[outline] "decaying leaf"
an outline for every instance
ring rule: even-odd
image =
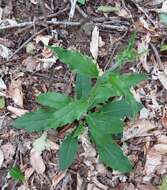
[[[46,168],[41,155],[40,152],[33,150],[32,150],[30,154],[30,162],[31,164],[33,169],[39,174],[43,174],[45,170],[45,168]]]
[[[135,123],[131,125],[131,127],[125,129],[124,133],[123,134],[123,139],[121,140],[125,141],[132,138],[137,137],[145,136],[149,136],[149,132],[154,129],[157,128],[156,124],[148,120],[142,119],[140,120],[139,120]]]
[[[55,188],[61,180],[65,177],[66,173],[66,171],[62,171],[64,172],[60,172],[54,176],[53,175],[52,182],[52,189],[54,187]]]
[[[23,115],[29,111],[27,110],[26,110],[14,107],[10,106],[7,106],[7,110],[16,115],[16,116],[20,116],[19,117]]]
[[[33,148],[36,149],[34,150],[40,152],[41,154],[43,150],[44,151],[46,149],[50,148],[50,145],[48,141],[47,140],[47,134],[48,133],[44,132],[41,137],[40,137],[33,142]]]
[[[12,80],[10,85],[9,88],[9,96],[13,99],[14,103],[22,108],[23,108],[23,99],[22,84],[22,80],[19,78],[15,80]]]
[[[97,26],[95,26],[92,32],[92,36],[90,46],[90,52],[91,52],[94,59],[96,60],[98,56],[98,52],[99,40],[99,30]]]
[[[0,57],[4,58],[5,59],[10,59],[8,58],[12,55],[12,51],[8,48],[1,44],[0,45]]]

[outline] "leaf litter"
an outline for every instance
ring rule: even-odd
[[[32,188],[31,184],[36,187],[40,186],[36,181],[44,181],[44,185],[48,183],[45,177],[39,180],[38,173],[49,176],[52,181],[53,189],[61,188],[67,179],[68,183],[64,189],[70,186],[81,189],[85,186],[88,189],[110,189],[115,188],[119,190],[130,189],[156,190],[161,184],[166,171],[166,152],[167,132],[166,111],[167,107],[166,102],[166,71],[159,68],[157,61],[157,57],[150,47],[150,43],[154,43],[160,59],[165,68],[166,60],[165,52],[159,52],[160,45],[165,44],[164,38],[166,30],[164,26],[159,21],[159,12],[166,14],[166,2],[159,0],[144,2],[135,0],[131,3],[126,2],[124,7],[121,1],[111,1],[106,4],[101,2],[93,7],[94,3],[89,1],[81,8],[89,15],[91,19],[103,19],[112,25],[114,22],[118,28],[126,20],[127,33],[124,38],[122,32],[101,28],[102,24],[98,25],[98,30],[92,36],[86,33],[82,34],[82,38],[78,38],[76,34],[80,32],[67,27],[63,30],[68,31],[68,35],[62,35],[61,30],[57,27],[58,38],[53,38],[49,33],[45,32],[41,35],[37,35],[36,41],[31,41],[35,47],[35,52],[24,49],[14,57],[18,60],[12,61],[0,67],[0,96],[5,98],[5,104],[0,111],[0,116],[4,118],[4,114],[19,116],[36,108],[35,99],[38,93],[50,91],[66,92],[66,89],[71,87],[69,71],[60,63],[44,45],[52,43],[67,47],[74,47],[86,53],[95,52],[92,56],[96,59],[102,69],[109,58],[114,60],[113,52],[121,48],[127,41],[129,35],[129,31],[136,27],[139,31],[137,38],[136,47],[138,47],[139,59],[125,66],[124,71],[128,70],[138,72],[147,72],[149,76],[149,81],[133,89],[137,99],[144,104],[144,108],[140,111],[139,120],[132,122],[126,122],[126,126],[122,142],[122,147],[129,157],[135,164],[134,172],[127,174],[120,174],[114,171],[110,171],[100,163],[95,150],[90,144],[88,137],[84,134],[81,138],[81,148],[78,155],[79,163],[75,162],[70,170],[63,172],[58,171],[57,152],[59,148],[59,139],[56,138],[56,132],[46,138],[45,135],[38,138],[36,134],[27,134],[23,132],[15,132],[9,128],[12,124],[7,122],[9,116],[5,116],[3,123],[3,127],[0,132],[2,142],[0,148],[4,154],[0,158],[0,163],[2,162],[3,175],[7,182],[6,172],[12,165],[14,161],[18,163],[23,162],[30,190]],[[21,28],[16,28],[6,33],[2,31],[0,43],[2,50],[0,54],[1,61],[7,60],[14,51],[34,32],[33,29],[28,29],[27,34],[21,32]],[[38,11],[37,1],[28,2],[26,8],[24,2],[19,1],[20,4],[16,3],[18,11],[13,14],[9,10],[13,8],[8,6],[8,11],[3,15],[3,7],[0,15],[2,26],[11,25],[17,25],[16,18],[24,21],[28,18],[31,20]],[[25,153],[17,157],[16,150],[18,136],[20,141],[24,141],[29,148]],[[119,7],[119,11],[110,12],[104,15],[95,10],[99,5],[115,7]],[[18,83],[20,83],[11,88],[14,73],[18,74],[21,69],[25,74]],[[51,13],[54,9],[54,4],[45,1],[47,13]],[[119,39],[112,47],[109,41],[109,35],[114,39]],[[102,60],[101,53],[100,37],[104,42],[102,46],[104,55]],[[65,178],[68,174],[72,176],[72,185],[68,178]],[[81,19],[76,9],[75,19]],[[12,14],[13,17],[5,18],[6,14]],[[4,39],[9,39],[12,43],[8,44]],[[136,19],[132,21],[129,12]],[[78,181],[78,188],[75,182],[76,177]],[[94,42],[90,49],[90,41]],[[24,189],[24,185],[16,188]],[[40,165],[35,166],[34,160]],[[60,7],[64,7],[64,2],[62,2]],[[137,10],[138,5],[143,9]],[[36,26],[37,30],[43,26]],[[4,185],[6,181],[2,180],[3,186]],[[150,20],[154,21],[155,27]],[[49,185],[45,188],[50,189]],[[137,184],[135,188],[133,183]],[[65,19],[65,15],[61,16]],[[16,32],[20,32],[18,36]],[[18,79],[14,79],[15,83]],[[38,146],[38,143],[43,145]],[[62,18],[57,17],[58,20]],[[31,52],[35,54],[28,54]],[[61,69],[56,70],[57,67]]]

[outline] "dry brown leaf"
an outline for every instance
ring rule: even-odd
[[[88,133],[89,132],[85,129],[84,133],[80,136],[80,141],[81,139],[82,146],[84,150],[83,156],[84,155],[86,157],[95,157],[96,155],[96,151],[89,140]]]
[[[24,173],[24,175],[27,181],[29,179],[34,172],[34,169],[32,168],[27,168]]]
[[[148,120],[142,119],[141,119],[137,121],[136,122],[131,124],[131,126],[126,128],[123,134],[123,139],[121,140],[125,141],[132,138],[137,137],[145,136],[149,136],[150,134],[149,135],[150,130],[152,130],[156,128],[157,128],[156,124]]]
[[[4,159],[4,155],[2,150],[0,148],[0,167],[1,169]]]
[[[166,154],[167,152],[167,144],[157,144],[155,145],[154,145],[153,149],[158,152],[160,153],[158,154]]]
[[[79,174],[78,172],[77,175],[77,190],[81,190],[82,188],[83,180]]]
[[[28,57],[24,60],[23,60],[22,64],[25,65],[26,69],[26,71],[31,72],[35,71],[37,67],[38,63],[37,59],[34,57],[30,56]]]
[[[159,71],[158,74],[158,76],[159,80],[165,89],[167,90],[167,75],[163,72]]]
[[[4,157],[6,160],[12,160],[16,150],[16,147],[10,143],[7,143],[1,146],[1,150],[3,151]]]
[[[47,45],[45,46],[49,45],[49,42],[52,38],[52,36],[48,35],[42,36],[44,35],[38,35],[35,40],[37,44],[40,42],[41,42],[45,45]]]
[[[29,111],[27,110],[26,110],[14,107],[10,106],[7,106],[7,110],[16,115],[16,116],[20,116],[19,117],[23,115]]]
[[[137,185],[138,190],[159,190],[159,189],[151,185]]]
[[[94,59],[96,60],[98,56],[98,52],[99,42],[99,28],[96,26],[95,26],[92,32],[92,36],[90,44],[90,51]]]
[[[55,188],[61,180],[65,177],[66,173],[66,171],[62,171],[64,172],[60,172],[54,176],[53,175],[52,182],[52,189],[54,187]]]
[[[19,78],[15,80],[12,80],[10,86],[9,85],[9,90],[8,92],[10,97],[13,99],[14,103],[22,108],[23,108],[23,97],[22,86],[22,82],[21,78]]]
[[[33,169],[39,174],[43,174],[45,170],[45,168],[46,168],[41,155],[40,152],[32,150],[30,154],[30,162],[32,166]]]
[[[152,148],[148,153],[146,157],[145,171],[147,176],[148,176],[154,173],[154,171],[159,167],[157,166],[161,165],[161,163],[162,155],[158,154],[160,153],[154,150]]]
[[[147,35],[143,37],[142,38],[140,42],[138,40],[138,53],[142,55],[138,57],[140,58],[139,59],[144,69],[148,72],[149,72],[151,68],[150,67],[148,63],[147,62],[148,48],[150,40],[151,40],[150,33],[147,33]]]

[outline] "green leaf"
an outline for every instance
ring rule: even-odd
[[[167,177],[166,175],[163,179],[162,184],[160,187],[160,190],[167,190]]]
[[[106,13],[110,13],[114,12],[119,11],[118,7],[115,7],[106,5],[104,6],[99,6],[97,10],[100,12]]]
[[[12,167],[9,172],[11,177],[15,180],[18,181],[22,182],[26,179],[25,178],[21,170],[19,169],[21,168],[16,167]]]
[[[85,5],[86,1],[87,0],[78,0],[76,1],[82,5]]]
[[[167,24],[167,14],[163,13],[162,12],[159,16],[161,23],[165,24],[166,26]]]
[[[41,131],[50,128],[54,128],[55,124],[54,125],[53,115],[54,111],[53,110],[43,109],[38,109],[37,111],[24,114],[24,115],[19,118],[15,120],[14,125],[14,127],[18,128],[22,128],[25,129],[30,132],[39,131]]]
[[[116,58],[116,62],[114,66],[113,64],[112,70],[113,70],[125,64],[130,61],[134,61],[138,56],[138,54],[136,50],[134,49],[135,47],[135,43],[136,33],[133,33],[133,34],[130,39],[129,42],[128,46],[125,47],[122,52],[118,54]]]
[[[134,113],[137,113],[138,109],[136,108],[138,107],[136,102],[130,90],[131,87],[134,86],[141,81],[145,80],[147,78],[143,75],[137,74],[125,74],[121,75],[110,71],[106,73],[100,78],[92,89],[89,101],[92,103],[92,107],[98,104],[98,103],[102,103],[109,99],[107,98],[118,96],[124,96],[128,102],[134,109],[133,108]]]
[[[60,169],[63,170],[67,169],[71,164],[75,158],[77,153],[78,147],[78,140],[77,138],[73,136],[73,133],[67,136],[67,137],[62,143],[60,147],[59,154],[59,161]]]
[[[45,106],[57,109],[59,109],[67,105],[70,101],[70,97],[67,96],[59,93],[51,92],[46,92],[48,93],[43,93],[38,96],[37,98],[37,102],[42,105]]]
[[[124,99],[117,101],[113,101],[109,102],[104,106],[103,107],[100,111],[100,113],[105,114],[111,114],[109,115],[115,118],[121,118],[123,119],[125,117],[132,117],[133,115],[133,111],[130,106],[125,99]],[[139,102],[138,104],[138,111],[140,111],[141,107],[142,109],[142,105]]]
[[[76,71],[76,72],[93,78],[97,78],[99,73],[97,68],[96,65],[91,58],[76,51],[67,50],[62,48],[58,47],[49,46],[48,48],[49,48],[59,57],[60,61],[61,61],[65,64],[69,65],[72,70]]]
[[[163,51],[167,51],[167,44],[162,45],[160,47],[160,51],[162,52]]]
[[[91,87],[91,78],[80,74],[77,74],[76,77],[76,85],[75,89],[77,97],[77,99],[79,99],[83,97],[88,97],[90,95]]]
[[[67,124],[72,122],[76,119],[78,120],[81,116],[83,113],[87,112],[88,104],[86,100],[82,99],[71,102],[64,107],[56,111],[52,109],[38,109],[37,111],[29,113],[27,113],[21,117],[15,120],[14,127],[19,128],[23,128],[30,132],[36,131],[40,131],[45,130],[49,128],[55,128],[61,127]]]
[[[76,138],[78,138],[80,134],[81,135],[84,131],[84,126],[85,125],[81,124],[77,127],[76,128],[74,131],[73,137]]]
[[[87,117],[87,121],[88,125],[92,138],[96,145],[97,150],[100,157],[100,160],[106,164],[107,166],[119,171],[124,172],[128,172],[132,170],[132,165],[127,158],[123,153],[121,149],[113,140],[110,134],[107,134],[98,127],[100,126],[96,126],[96,124],[91,116],[90,115]],[[105,128],[105,124],[103,127]]]
[[[116,118],[112,117],[112,115],[105,113],[104,114],[100,112],[99,113],[89,114],[89,115],[91,118],[92,125],[96,126],[101,133],[106,134],[115,134],[122,133],[123,129],[123,122],[118,118]]]
[[[0,97],[0,109],[4,108],[5,106],[5,101],[4,97]]]

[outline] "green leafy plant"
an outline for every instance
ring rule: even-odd
[[[109,167],[122,172],[128,172],[132,169],[132,165],[119,146],[114,139],[115,136],[122,134],[124,124],[123,122],[125,118],[134,118],[142,106],[134,98],[131,92],[131,88],[147,78],[143,75],[139,74],[123,74],[119,73],[119,67],[128,61],[132,61],[138,56],[134,48],[135,40],[135,36],[133,35],[127,47],[116,57],[116,67],[110,69],[101,76],[99,76],[99,72],[95,63],[91,58],[78,52],[68,50],[58,47],[49,47],[58,57],[60,61],[69,66],[71,70],[75,72],[76,74],[75,94],[73,98],[63,94],[52,92],[45,93],[38,96],[37,101],[42,107],[34,112],[28,113],[17,119],[13,125],[17,128],[23,128],[30,132],[46,130],[50,128],[59,129],[68,124],[74,124],[75,126],[74,130],[67,136],[60,146],[59,155],[59,160],[60,169],[64,170],[68,168],[75,158],[77,154],[79,137],[87,126],[88,128],[91,141],[95,144],[100,160],[106,164]]]
[[[16,181],[23,182],[25,179],[25,177],[20,169],[21,168],[19,168],[15,166],[11,168],[9,172],[10,176]]]

